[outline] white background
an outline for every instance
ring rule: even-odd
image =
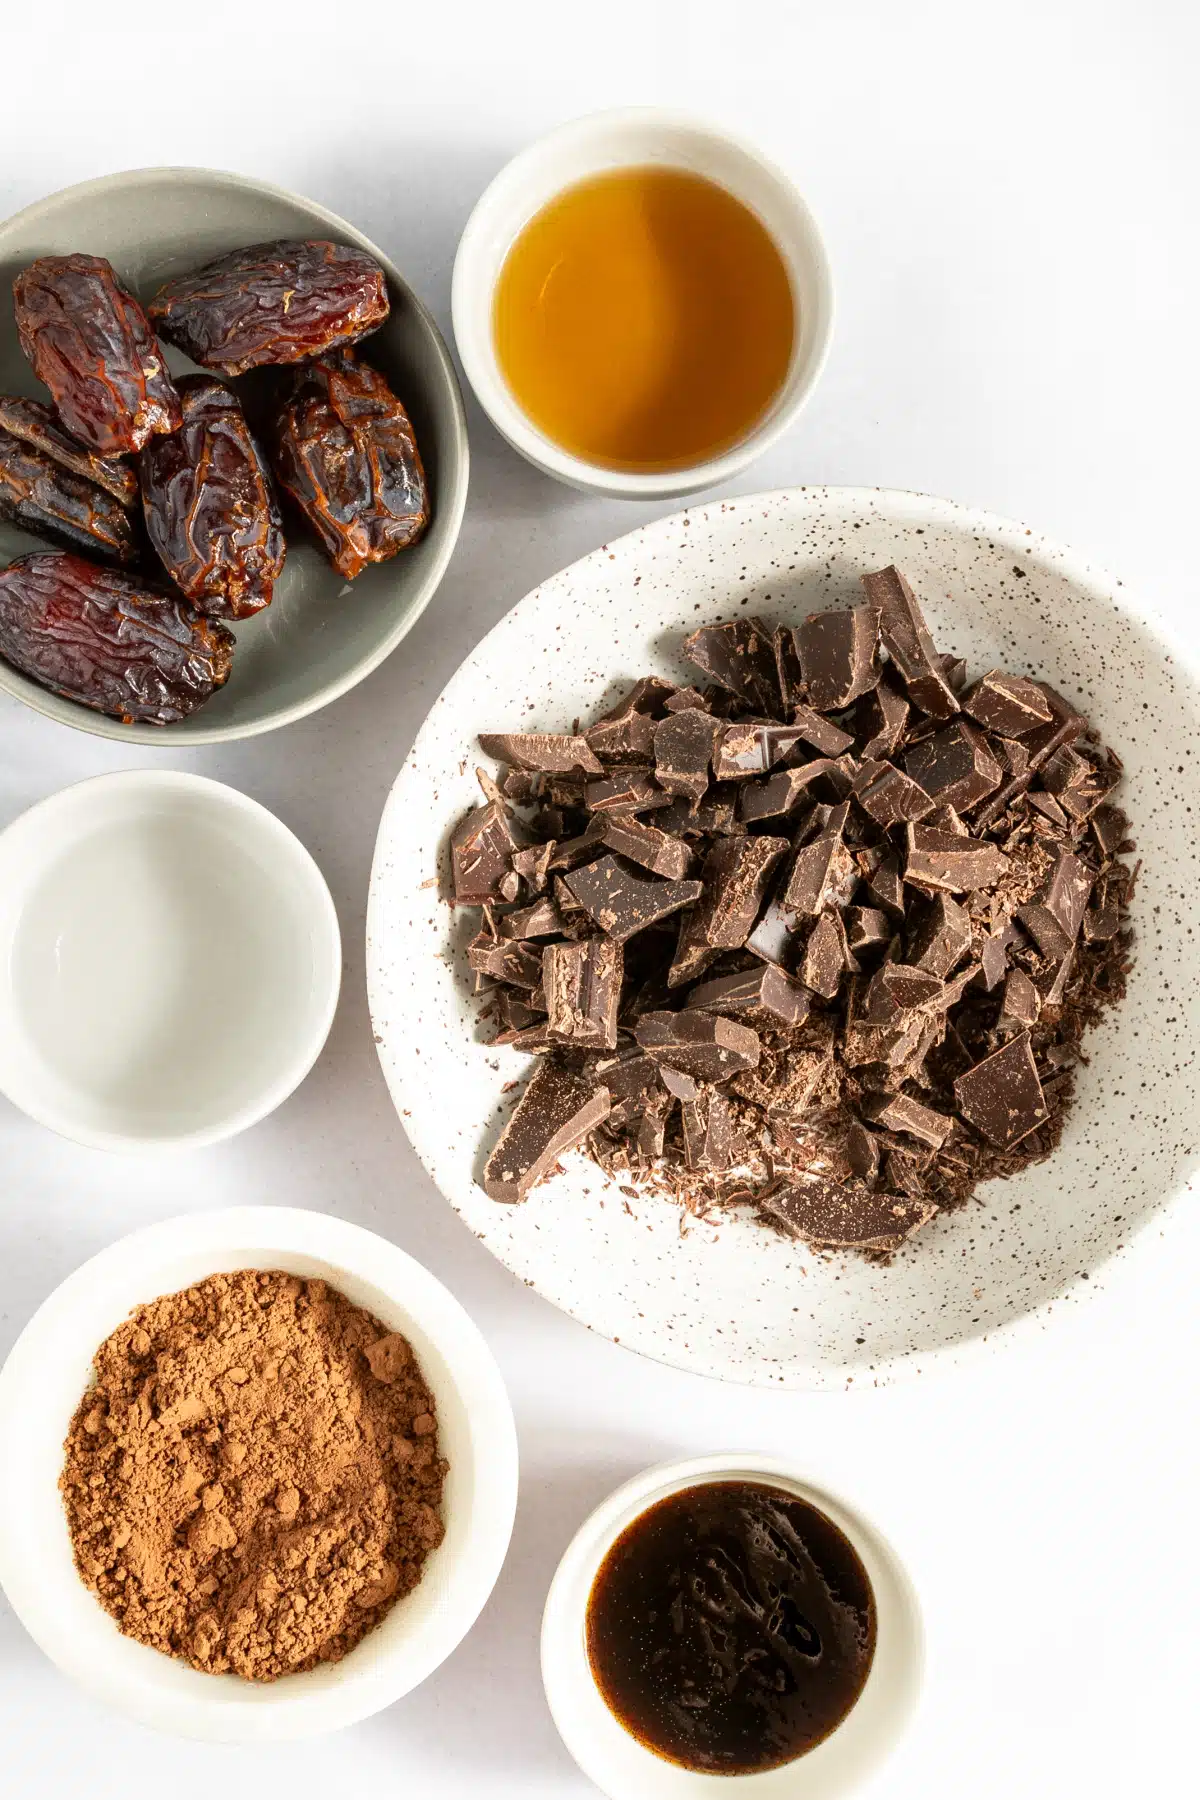
[[[1193,1789],[1200,1604],[1196,1520],[1200,1219],[1187,1199],[1087,1308],[963,1371],[879,1391],[805,1397],[729,1389],[635,1359],[559,1315],[495,1265],[431,1188],[394,1115],[374,1056],[363,988],[363,915],[376,817],[425,711],[466,651],[536,581],[652,511],[579,497],[539,476],[506,450],[469,400],[473,464],[467,523],[442,591],[387,665],[330,710],[274,736],[217,750],[136,752],[54,725],[0,696],[0,824],[69,781],[134,764],[191,768],[234,783],[277,812],[313,850],[333,887],[347,948],[344,998],[327,1050],[298,1096],[238,1142],[180,1159],[125,1162],[61,1143],[0,1102],[0,1351],[72,1267],[132,1227],[180,1211],[255,1200],[323,1208],[381,1231],[429,1265],[469,1307],[501,1359],[517,1411],[525,1470],[513,1549],[495,1595],[471,1638],[423,1688],[369,1723],[332,1739],[272,1751],[176,1744],[112,1717],[68,1688],[0,1602],[0,1782],[5,1793],[98,1800],[167,1791],[177,1800],[342,1793],[569,1797],[593,1792],[559,1744],[541,1695],[535,1648],[541,1601],[556,1560],[586,1510],[646,1462],[733,1445],[785,1452],[876,1515],[908,1561],[925,1603],[931,1663],[921,1719],[873,1791],[900,1800],[1171,1796]],[[403,4],[401,0],[195,0],[155,8],[36,1],[0,11],[0,216],[68,183],[122,167],[167,163],[221,166],[297,188],[352,220],[399,262],[446,329],[453,246],[476,195],[529,137],[583,110],[630,101],[684,105],[753,136],[795,176],[824,225],[840,298],[832,361],[803,418],[739,489],[821,481],[923,488],[1027,520],[1108,565],[1186,632],[1195,632],[1200,170],[1195,81],[1200,35],[1188,0],[1007,0],[1007,4],[722,0]]]

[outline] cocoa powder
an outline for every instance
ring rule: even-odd
[[[446,1465],[438,1456],[435,1404],[406,1341],[321,1281],[304,1281],[280,1272],[245,1271],[213,1277],[141,1307],[100,1346],[94,1360],[96,1381],[71,1420],[61,1485],[78,1572],[125,1634],[205,1671],[265,1682],[343,1657],[418,1583],[427,1554],[443,1539],[440,1505]]]

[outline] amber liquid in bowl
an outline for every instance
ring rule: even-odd
[[[613,169],[566,188],[526,224],[506,255],[494,297],[493,336],[499,367],[516,401],[536,428],[565,451],[593,465],[635,472],[669,471],[705,462],[743,440],[768,412],[788,374],[796,328],[795,300],[782,254],[757,216],[732,194],[708,179],[675,167],[648,166]]]

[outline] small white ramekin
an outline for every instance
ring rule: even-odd
[[[87,1262],[52,1293],[23,1331],[0,1374],[0,1582],[17,1616],[59,1669],[95,1697],[147,1725],[180,1736],[226,1742],[282,1741],[327,1733],[372,1715],[411,1690],[446,1658],[472,1626],[495,1584],[507,1552],[517,1494],[517,1447],[512,1413],[500,1371],[483,1338],[460,1304],[434,1276],[395,1246],[369,1231],[312,1211],[251,1206],[177,1218],[131,1234]],[[58,1484],[68,1423],[89,1382],[93,1353],[134,1307],[218,1273],[245,1268],[279,1269],[304,1278],[321,1278],[408,1338],[437,1405],[440,1450],[449,1463],[443,1503],[446,1538],[428,1559],[421,1582],[342,1661],[260,1686],[233,1675],[207,1675],[123,1635],[76,1573]]]
[[[902,1563],[877,1528],[840,1499],[806,1482],[790,1465],[768,1455],[728,1453],[657,1466],[641,1473],[616,1491],[587,1519],[564,1555],[550,1588],[543,1619],[541,1649],[543,1679],[551,1712],[565,1744],[584,1773],[613,1800],[728,1800],[734,1792],[748,1800],[837,1800],[862,1784],[894,1748],[915,1710],[923,1676],[924,1644],[919,1603]],[[585,1641],[586,1610],[593,1581],[612,1544],[633,1520],[666,1496],[697,1484],[754,1479],[785,1489],[822,1510],[845,1533],[864,1563],[877,1601],[877,1643],[872,1665],[859,1701],[832,1734],[809,1753],[781,1767],[748,1775],[712,1775],[690,1771],[654,1754],[624,1730],[607,1707],[591,1675]]]
[[[131,770],[76,783],[31,808],[0,834],[0,1091],[32,1118],[76,1142],[111,1151],[197,1147],[234,1135],[278,1107],[307,1075],[326,1041],[340,993],[341,945],[337,915],[326,882],[309,852],[286,826],[258,802],[219,782],[179,771]]]
[[[729,480],[769,447],[793,421],[819,378],[828,351],[833,319],[833,283],[826,253],[812,212],[788,177],[754,148],[711,125],[682,114],[649,106],[600,112],[565,125],[526,148],[499,173],[476,204],[460,240],[453,271],[452,314],[456,345],[468,379],[489,418],[509,443],[540,470],[576,488],[613,497],[650,499],[680,496]],[[535,427],[516,401],[498,365],[493,338],[493,301],[497,280],[508,250],[524,225],[553,197],[571,184],[610,168],[649,164],[684,168],[718,183],[751,209],[766,227],[787,265],[798,315],[791,365],[781,391],[765,416],[741,442],[715,458],[685,468],[645,473],[609,469],[572,456]]]

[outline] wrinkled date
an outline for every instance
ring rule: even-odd
[[[429,523],[430,511],[425,473],[408,416],[381,374],[349,352],[339,352],[297,372],[291,396],[277,420],[273,462],[278,481],[312,526],[335,568],[347,579],[355,578],[367,564],[384,561],[417,541]]]
[[[377,329],[388,316],[389,303],[384,272],[370,255],[332,242],[281,240],[237,250],[188,275],[166,283],[150,303],[148,314],[162,335],[202,366],[235,376],[259,365],[294,363],[355,342]]]
[[[285,547],[280,516],[268,471],[234,393],[207,376],[192,376],[178,383],[184,423],[177,433],[153,440],[141,454],[141,480],[145,519],[151,543],[173,581],[198,610],[212,617],[244,618],[268,605],[284,561]]]
[[[20,344],[36,375],[48,387],[66,429],[85,446],[107,457],[138,451],[152,434],[176,430],[180,421],[179,402],[160,347],[138,302],[119,286],[113,268],[104,258],[79,254],[41,258],[19,274],[14,283],[15,314]]]
[[[224,625],[201,617],[185,602],[127,574],[103,569],[76,555],[47,552],[21,558],[0,573],[0,655],[14,668],[55,693],[126,722],[169,724],[194,713],[229,677],[235,638]]]
[[[125,506],[134,506],[138,498],[137,476],[129,465],[117,459],[98,456],[76,441],[64,430],[52,408],[40,401],[14,396],[0,396],[0,428],[40,451],[60,466],[100,486]]]
[[[63,467],[37,449],[0,427],[0,517],[30,532],[66,546],[125,566],[136,561],[140,549],[132,515],[111,493]]]

